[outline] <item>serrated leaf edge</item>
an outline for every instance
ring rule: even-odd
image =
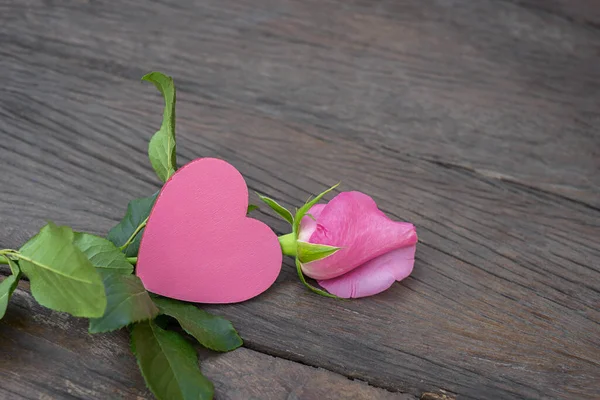
[[[146,318],[135,319],[128,323],[124,325],[112,329],[92,330],[91,327],[91,320],[88,328],[88,332],[92,334],[105,333],[112,332],[137,323],[145,321],[151,321],[155,318],[160,314],[160,310],[156,304],[152,301],[153,306],[156,308],[156,313],[150,317]],[[129,299],[133,297],[146,294],[150,297],[147,291],[145,290],[138,292],[133,295],[128,297],[120,302],[111,312],[113,312],[122,304]],[[105,292],[109,288],[105,286]],[[101,315],[103,316],[99,318],[104,318],[106,315]],[[99,319],[98,317],[93,319]]]
[[[158,304],[156,304],[156,299],[154,299],[156,305],[159,309],[161,315],[166,315],[176,320],[181,328],[189,335],[193,337],[200,345],[211,350],[222,353],[232,351],[242,346],[243,346],[243,340],[231,322],[225,318],[211,313],[205,310],[199,309],[198,310],[216,318],[220,318],[228,323],[236,336],[240,343],[236,346],[230,349],[226,350],[219,349],[213,346],[207,345],[198,340],[195,335],[185,328],[178,318],[173,315],[168,313],[164,311],[164,307],[162,307]],[[190,304],[184,303],[183,304],[194,307]]]

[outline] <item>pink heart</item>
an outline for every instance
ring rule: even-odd
[[[232,303],[247,300],[260,294],[271,286],[280,272],[282,261],[282,252],[276,235],[268,226],[257,220],[246,217],[248,202],[248,191],[246,183],[241,174],[233,166],[222,160],[211,158],[202,158],[193,161],[182,167],[165,183],[150,214],[140,246],[136,271],[148,291],[168,297],[191,302],[212,303]]]

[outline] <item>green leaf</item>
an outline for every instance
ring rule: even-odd
[[[321,200],[322,197],[336,188],[341,184],[337,182],[337,184],[328,189],[321,193],[313,199],[309,201],[299,209],[297,211],[295,217],[293,225],[292,223],[293,228],[293,232],[298,236],[299,226],[301,221],[304,216],[317,202]]]
[[[7,255],[4,255],[4,257],[8,264],[12,275],[18,275],[22,272],[21,271],[17,263]]]
[[[325,258],[337,252],[341,248],[332,246],[316,244],[306,243],[308,242],[296,241],[297,249],[297,256],[302,263],[307,263]]]
[[[15,256],[19,258],[19,265],[23,273],[29,278],[32,295],[41,305],[55,310],[69,313],[75,316],[91,318],[103,316],[107,302],[101,277],[84,253],[73,244],[74,232],[67,226],[57,226],[50,221],[40,232],[26,243]]]
[[[151,210],[158,195],[158,192],[151,196],[143,198],[135,199],[129,202],[126,214],[120,222],[109,231],[107,238],[110,241],[117,247],[123,246],[138,227],[149,215]],[[123,251],[127,257],[136,257],[138,252],[143,230],[141,230],[136,236],[129,246]]]
[[[258,209],[260,208],[256,205],[250,204],[247,209],[247,214],[248,214],[253,211]]]
[[[4,317],[8,304],[10,298],[12,294],[16,288],[18,284],[18,278],[14,275],[10,275],[1,282],[0,283],[0,320]]]
[[[20,269],[14,261],[7,257],[5,257],[10,267],[12,274],[3,280],[0,284],[0,320],[4,317],[8,304],[10,298],[17,286],[20,278]]]
[[[75,232],[73,244],[78,247],[80,251],[84,253],[90,262],[96,267],[103,277],[109,274],[115,273],[122,274],[133,274],[133,266],[128,262],[126,257],[113,243],[106,239],[87,233]]]
[[[202,374],[199,368],[197,353],[193,347],[178,333],[162,329],[153,321],[134,324],[131,334],[132,350],[137,359],[138,365],[148,387],[158,400],[208,400],[213,398],[214,392],[213,384]]]
[[[152,166],[160,179],[165,182],[174,174],[177,168],[176,163],[175,119],[175,113],[176,93],[174,84],[172,78],[159,72],[151,72],[143,77],[142,80],[152,82],[162,94],[165,101],[165,105],[163,115],[163,120],[160,128],[150,140],[148,152]]]
[[[152,319],[158,315],[159,310],[154,303],[145,289],[140,279],[135,275],[112,274],[105,277],[104,282],[107,300],[107,306],[104,315],[100,318],[90,319],[89,332],[94,333],[107,332],[119,329],[132,323]]]
[[[302,264],[298,258],[296,258],[295,261],[296,266],[297,270],[297,273],[302,283],[310,290],[315,293],[325,297],[333,298],[337,299],[341,299],[340,297],[336,296],[316,287],[308,283],[305,278],[301,268]]]
[[[202,310],[193,305],[165,298],[154,298],[154,302],[158,305],[161,313],[175,318],[186,332],[198,340],[199,343],[212,350],[224,352],[233,350],[241,346],[243,342],[230,321]]]
[[[285,208],[269,197],[263,196],[257,193],[260,199],[268,205],[272,209],[284,219],[292,225],[294,224],[294,219],[290,211]]]

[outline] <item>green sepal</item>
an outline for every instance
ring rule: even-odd
[[[273,210],[285,220],[292,225],[294,224],[294,218],[291,212],[271,198],[261,195],[257,193],[258,197]]]
[[[247,214],[248,214],[255,210],[258,210],[259,208],[258,206],[253,204],[249,204],[247,208]]]
[[[295,261],[297,272],[297,273],[301,281],[307,288],[313,292],[322,296],[330,298],[341,299],[340,297],[336,296],[325,291],[321,289],[315,287],[307,282],[302,271],[302,264],[296,256]]]
[[[323,196],[337,188],[341,184],[337,182],[337,184],[326,190],[318,195],[314,198],[310,200],[299,209],[297,211],[292,225],[294,234],[298,237],[299,227],[300,223],[302,219],[315,204],[323,198]]]
[[[148,321],[140,323],[136,323],[131,330],[131,348],[137,360],[138,365],[147,386],[158,400],[211,400],[214,395],[214,386],[200,371],[196,350],[179,333],[163,329],[152,321]]]
[[[337,252],[341,248],[339,247],[317,244],[313,244],[301,241],[296,241],[296,248],[297,256],[301,263],[307,263],[325,258]]]
[[[42,305],[57,311],[67,312],[74,316],[92,318],[99,317],[104,314],[107,302],[103,283],[100,275],[86,256],[74,243],[74,232],[67,226],[57,226],[49,221],[36,235],[23,245],[19,252],[13,254],[19,261],[19,266],[23,273],[29,278],[31,291],[34,298]]]
[[[177,170],[176,161],[175,118],[176,92],[172,77],[163,74],[159,72],[152,72],[142,77],[142,80],[152,82],[164,97],[165,104],[162,123],[160,129],[154,134],[149,143],[148,151],[150,162],[158,177],[165,183]]]
[[[184,330],[198,341],[201,345],[212,350],[223,352],[231,351],[241,346],[243,342],[231,322],[221,317],[213,315],[205,311],[198,308],[197,306],[166,298],[159,297],[155,297],[154,301],[160,310],[161,314],[167,315],[176,319]]]

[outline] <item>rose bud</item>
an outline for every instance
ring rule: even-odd
[[[382,212],[371,197],[359,192],[342,192],[326,204],[308,204],[309,209],[297,216],[301,218],[295,233],[279,237],[284,254],[296,256],[297,265],[305,275],[317,280],[319,284],[330,293],[343,298],[356,298],[374,295],[387,289],[396,281],[400,281],[409,276],[413,269],[417,238],[415,227],[411,223],[393,221]]]

